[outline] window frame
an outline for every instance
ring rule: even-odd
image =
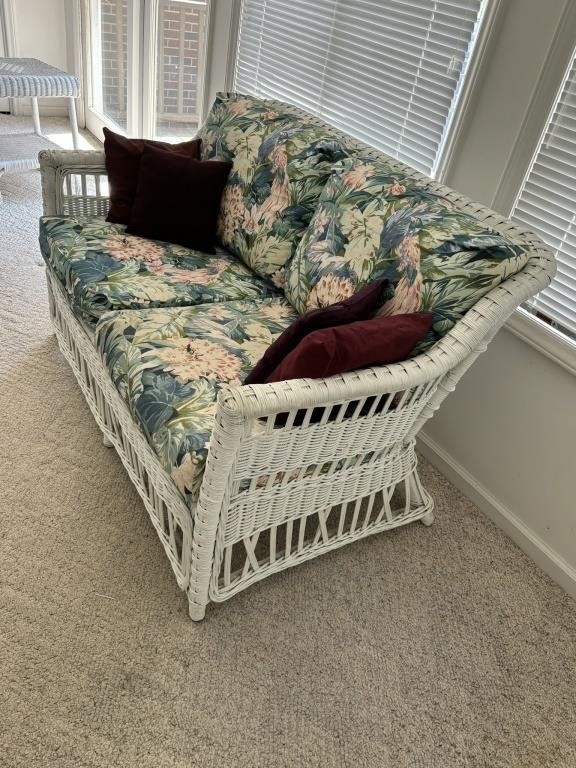
[[[15,14],[14,0],[3,0],[0,4],[0,54],[4,57],[17,57],[17,43],[15,23],[16,12]],[[0,99],[0,109],[6,109],[13,115],[19,115],[18,103],[18,99],[7,98],[5,99]]]
[[[81,65],[84,90],[82,101],[85,117],[84,122],[89,131],[99,139],[103,139],[103,128],[108,127],[117,132],[132,136],[141,136],[145,138],[154,138],[155,126],[157,59],[156,49],[159,0],[131,0],[128,9],[128,23],[127,78],[136,83],[141,72],[142,87],[140,91],[135,88],[128,88],[127,113],[127,128],[123,129],[98,111],[94,104],[94,88],[90,63],[100,54],[91,50],[92,43],[90,31],[91,24],[98,23],[94,18],[91,0],[74,0],[76,19],[74,23],[79,32],[81,50],[80,57],[74,56]],[[202,80],[198,101],[200,124],[206,113],[206,88],[213,59],[211,45],[215,0],[207,0],[207,13],[206,54],[203,61]]]
[[[234,76],[239,25],[241,0],[211,0],[211,8],[209,13],[207,45],[206,68],[204,88],[204,95],[203,114],[207,115],[215,99],[216,93],[220,91],[231,91],[234,80]]]
[[[453,113],[441,145],[439,149],[439,155],[436,166],[435,180],[443,184],[450,173],[461,134],[465,124],[466,115],[477,88],[482,67],[496,31],[498,22],[501,18],[504,11],[504,0],[488,0],[475,43],[473,47],[467,71],[459,91]]]
[[[509,217],[519,195],[525,178],[531,168],[546,130],[576,48],[576,5],[570,2],[566,5],[514,146],[490,207]],[[505,328],[569,372],[576,375],[576,342],[527,310],[521,307],[512,315]]]

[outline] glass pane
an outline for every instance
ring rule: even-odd
[[[92,105],[95,110],[125,132],[127,128],[127,113],[128,45],[127,37],[128,23],[128,0],[91,0],[91,9],[92,98]]]
[[[186,140],[195,134],[201,118],[204,64],[205,60],[208,0],[159,0],[158,16],[157,61],[157,89],[155,127],[154,131],[157,138],[172,141]]]

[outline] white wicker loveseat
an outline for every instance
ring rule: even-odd
[[[548,284],[554,272],[554,261],[536,237],[487,209],[387,158],[392,167],[520,245],[530,256],[524,268],[488,292],[432,348],[404,362],[325,378],[224,388],[218,396],[206,463],[198,494],[192,501],[184,497],[159,459],[112,380],[108,368],[94,345],[92,333],[75,311],[61,279],[48,263],[47,276],[51,316],[61,351],[70,364],[106,442],[115,448],[148,512],[172,566],[179,587],[187,593],[191,619],[202,620],[208,603],[223,601],[263,578],[366,536],[419,520],[429,526],[433,520],[433,500],[419,482],[415,449],[416,435],[517,306]],[[45,216],[104,217],[108,209],[103,152],[47,151],[40,154]],[[380,154],[323,125],[357,151],[379,158]],[[291,110],[307,122],[322,125],[308,115]]]

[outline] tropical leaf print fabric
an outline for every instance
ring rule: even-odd
[[[72,299],[75,308],[88,323],[95,323],[103,313],[115,309],[124,309],[191,305],[240,299],[266,298],[278,294],[274,288],[251,271],[236,257],[220,248],[215,255],[209,255],[180,246],[125,234],[123,225],[109,223],[97,218],[43,217],[40,222],[40,242],[43,256],[56,272]]]
[[[220,242],[259,274],[271,280],[279,287],[283,285],[285,265],[292,256],[309,223],[323,188],[330,175],[334,163],[347,155],[346,149],[324,129],[304,123],[289,113],[272,108],[274,103],[240,95],[220,94],[201,132],[203,157],[233,160],[233,167],[223,194],[218,230]]]
[[[278,109],[279,105],[253,96],[221,92],[216,95],[214,103],[203,125],[196,136],[201,139],[201,159],[206,160],[213,159],[232,160],[238,173],[243,174],[253,165],[261,144],[265,137],[282,126],[295,123],[298,119],[289,109]]]
[[[394,287],[394,294],[382,307],[379,314],[399,314],[419,311],[432,313],[434,317],[433,329],[427,341],[428,345],[444,335],[484,294],[523,267],[527,261],[527,253],[477,220],[457,210],[450,202],[394,171],[386,162],[367,157],[357,157],[338,164],[323,192],[316,212],[287,270],[286,296],[300,313],[312,308],[323,307],[348,297],[366,283],[376,279],[387,278]]]
[[[222,387],[239,385],[277,336],[297,318],[296,313],[286,300],[279,298],[253,302],[233,302],[175,309],[160,309],[111,312],[102,317],[96,328],[96,344],[103,356],[115,385],[142,429],[165,470],[169,473],[181,492],[190,500],[197,495],[203,474],[210,436],[213,428],[217,396]]]

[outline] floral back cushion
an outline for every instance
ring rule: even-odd
[[[318,207],[294,257],[287,268],[285,294],[299,313],[345,299],[365,284],[377,279],[387,278],[395,291],[378,313],[388,315],[427,311],[433,315],[432,330],[427,339],[427,346],[440,338],[486,293],[525,265],[529,256],[525,251],[479,221],[455,208],[452,203],[395,171],[387,162],[359,156],[338,164],[323,191]]]
[[[218,229],[221,244],[238,256],[256,272],[282,288],[284,280],[284,267],[292,256],[311,219],[323,188],[332,171],[334,163],[346,157],[347,150],[323,128],[306,124],[289,112],[278,111],[277,103],[231,94],[220,94],[201,133],[203,157],[233,160],[233,167],[223,194]]]
[[[256,97],[241,94],[220,92],[217,96],[205,122],[198,132],[197,138],[201,139],[201,160],[207,160],[215,158],[225,160],[235,160],[235,169],[239,168],[245,172],[253,165],[263,139],[281,125],[294,123],[298,118],[288,110],[279,110],[277,101],[273,103]]]

